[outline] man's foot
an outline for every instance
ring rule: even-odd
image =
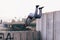
[[[36,5],[36,8],[40,7],[38,6],[40,5]]]
[[[43,7],[38,8],[41,9],[45,7]]]

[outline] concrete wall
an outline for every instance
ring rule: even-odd
[[[0,31],[0,40],[41,40],[41,37],[40,32],[34,31]]]
[[[36,24],[36,29],[37,31],[41,31],[43,40],[60,40],[60,11],[53,11],[55,12],[51,12],[45,13],[43,14],[41,19],[37,19],[36,22],[37,26]]]

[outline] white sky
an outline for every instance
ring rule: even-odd
[[[43,12],[48,12],[53,11],[60,10],[60,0],[0,0],[0,19],[7,20],[7,19],[10,20],[15,18],[13,17],[17,17],[17,19],[19,19],[27,17],[28,14],[30,13],[34,13],[35,9],[35,5],[39,5],[44,6]]]

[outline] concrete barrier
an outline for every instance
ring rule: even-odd
[[[60,11],[53,11],[55,12],[51,12],[45,13],[43,14],[41,19],[37,19],[36,24],[37,22],[36,29],[37,31],[41,31],[43,40],[60,40]]]
[[[0,40],[41,40],[41,36],[40,32],[34,31],[0,31]]]

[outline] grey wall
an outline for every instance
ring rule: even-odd
[[[43,40],[60,40],[60,11],[53,11],[55,12],[51,12],[45,13],[43,14],[41,19],[37,19],[36,22],[36,29],[37,31],[41,31]]]
[[[41,40],[41,37],[40,32],[34,31],[0,31],[0,40]],[[11,34],[8,34],[9,33]]]

